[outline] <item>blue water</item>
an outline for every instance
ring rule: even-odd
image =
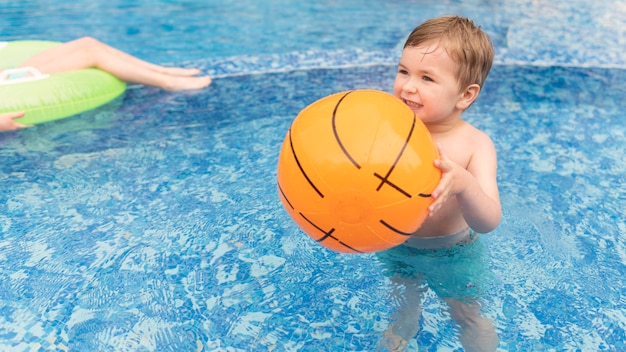
[[[420,1],[324,1],[296,5],[290,1],[232,2],[212,1],[98,1],[82,2],[43,1],[0,2],[0,40],[37,39],[65,40],[87,34],[156,63],[197,66],[217,78],[209,88],[198,92],[173,93],[133,85],[118,101],[78,116],[0,136],[0,349],[10,351],[66,350],[86,351],[375,351],[395,307],[389,284],[375,255],[342,255],[327,250],[313,242],[292,223],[276,196],[275,169],[280,145],[291,121],[307,104],[334,92],[363,87],[390,91],[403,38],[422,20],[439,14],[460,13],[472,17],[488,31],[497,46],[496,64],[479,99],[465,115],[468,120],[491,135],[499,152],[498,180],[505,214],[499,228],[481,238],[488,249],[491,288],[483,303],[483,314],[494,321],[503,351],[623,350],[626,337],[626,225],[624,221],[626,128],[623,121],[626,91],[626,7],[619,1],[441,1],[425,7]],[[408,350],[461,350],[457,330],[435,294],[426,295],[419,331]]]

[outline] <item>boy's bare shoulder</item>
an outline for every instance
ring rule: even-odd
[[[464,138],[468,141],[471,141],[472,144],[479,147],[486,147],[493,148],[494,144],[492,138],[485,132],[477,128],[471,124],[466,122],[465,127],[466,125],[466,130],[464,134]]]
[[[454,134],[449,136],[441,141],[445,146],[444,151],[446,155],[458,164],[468,169],[473,161],[481,160],[483,157],[492,158],[495,154],[495,147],[493,142],[489,135],[483,131],[468,123],[464,123]]]

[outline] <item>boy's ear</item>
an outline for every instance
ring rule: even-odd
[[[476,100],[480,91],[480,86],[477,84],[470,84],[465,90],[461,92],[461,97],[457,103],[457,107],[461,110],[465,110],[470,107],[472,103]]]

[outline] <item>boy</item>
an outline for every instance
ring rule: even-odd
[[[403,291],[395,321],[385,334],[389,350],[404,350],[408,340],[417,333],[423,292],[430,286],[448,305],[451,316],[461,327],[461,342],[466,350],[495,350],[499,341],[492,323],[479,315],[480,306],[477,300],[484,274],[484,264],[476,233],[488,233],[498,226],[502,214],[496,178],[497,163],[495,147],[490,137],[462,119],[462,114],[475,101],[490,70],[494,55],[494,48],[488,36],[469,19],[455,16],[446,16],[429,20],[414,29],[406,41],[399,64],[393,90],[395,96],[403,101],[425,124],[439,148],[440,158],[435,164],[442,172],[441,181],[432,194],[434,201],[429,210],[429,217],[404,245],[382,253],[379,257],[391,267],[391,278],[395,290]]]

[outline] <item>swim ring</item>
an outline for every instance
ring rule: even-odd
[[[126,83],[104,71],[92,68],[54,74],[50,75],[42,74],[33,67],[15,68],[30,57],[44,50],[60,44],[52,41],[29,41],[0,42],[0,77],[0,113],[23,111],[27,114],[23,117],[15,120],[20,123],[30,125],[64,118],[98,107],[112,100],[122,94],[126,88]]]

